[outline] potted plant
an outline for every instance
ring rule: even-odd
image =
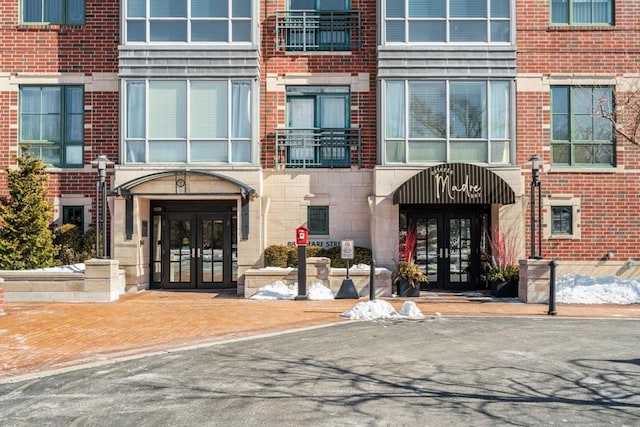
[[[400,254],[401,260],[397,265],[397,270],[395,274],[394,283],[397,287],[397,294],[401,297],[416,297],[420,295],[420,284],[428,282],[428,278],[424,273],[419,265],[415,263],[415,252],[417,241],[417,231],[415,225],[410,225],[407,229],[403,240],[400,247]]]
[[[491,287],[491,295],[498,297],[518,297],[519,273],[519,269],[517,259],[517,239],[514,233],[503,233],[498,226],[493,226],[492,235],[488,240],[491,251],[490,266],[487,275],[487,279]]]

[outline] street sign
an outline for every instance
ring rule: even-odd
[[[343,240],[345,241],[341,241],[341,258],[344,259],[354,259],[355,254],[354,245],[354,241],[352,240]]]

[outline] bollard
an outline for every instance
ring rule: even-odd
[[[306,245],[298,245],[298,294],[295,298],[295,300],[307,300],[308,298],[306,288]]]
[[[549,300],[549,304],[548,315],[557,315],[556,308],[556,263],[554,259],[549,263],[550,269],[550,277]]]
[[[370,301],[372,301],[376,299],[375,292],[375,268],[376,264],[374,259],[371,260],[369,283],[369,291]]]

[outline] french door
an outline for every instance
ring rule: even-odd
[[[349,125],[349,102],[348,89],[336,87],[296,87],[289,89],[290,93],[287,99],[287,124],[289,139],[288,164],[294,165],[323,167],[340,166],[348,165],[350,152],[347,142],[347,129]]]
[[[227,288],[235,286],[237,279],[237,248],[235,237],[236,216],[232,213],[165,213],[167,214],[154,216],[154,234],[157,238],[152,259],[152,284],[156,287],[171,289],[208,289]]]
[[[289,5],[290,18],[292,22],[288,34],[288,45],[306,50],[348,50],[350,46],[350,29],[347,12],[349,8],[349,0],[290,0]]]
[[[407,219],[409,223],[416,226],[417,233],[416,262],[423,267],[429,279],[426,289],[461,290],[479,289],[485,286],[480,279],[483,230],[486,226],[487,215],[480,212],[476,209],[455,211],[443,210],[415,212],[408,214]]]

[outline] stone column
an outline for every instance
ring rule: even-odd
[[[519,262],[519,284],[518,295],[521,300],[526,303],[548,303],[549,298],[550,280],[550,271],[549,260],[526,259]]]
[[[121,275],[118,260],[108,259],[95,259],[85,260],[85,270],[84,289],[85,293],[89,294],[89,300],[100,302],[108,302],[117,300],[120,294],[124,294],[124,275]]]

